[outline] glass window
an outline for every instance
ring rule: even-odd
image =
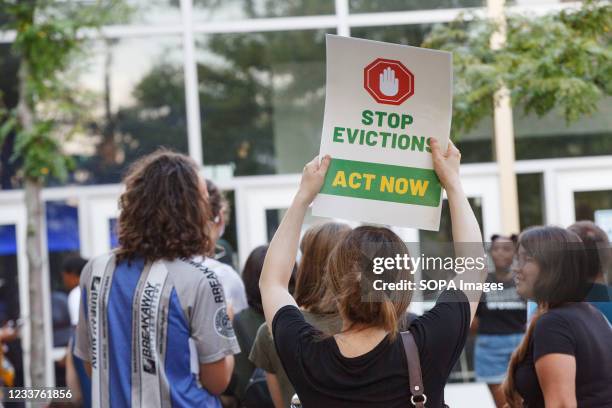
[[[432,24],[411,24],[409,25],[387,26],[359,27],[355,27],[351,28],[351,36],[357,38],[361,38],[392,43],[415,46],[420,46],[425,38],[435,26]]]
[[[588,220],[595,221],[595,212],[599,210],[612,210],[612,190],[602,190],[600,191],[593,191],[575,192],[574,194],[575,216],[576,220]]]
[[[516,156],[518,160],[549,158],[608,155],[612,154],[612,98],[607,98],[600,102],[598,112],[589,117],[585,117],[571,124],[567,125],[562,115],[557,111],[552,112],[539,119],[536,115],[524,115],[520,107],[514,110],[514,125],[516,148]]]
[[[226,190],[222,192],[228,203],[228,207],[225,213],[225,227],[217,242],[215,253],[216,260],[232,265],[235,269],[241,273],[238,260],[237,227],[235,213],[236,215],[236,209],[235,194],[233,190]]]
[[[353,37],[414,46],[420,46],[425,38],[433,28],[434,24],[413,24],[404,26],[358,27],[351,29],[351,36]],[[494,131],[492,118],[486,118],[475,128],[468,133],[459,135],[456,142],[462,154],[462,163],[488,162],[493,161],[493,143],[492,143]]]
[[[485,0],[413,0],[409,1],[403,0],[349,0],[350,13],[384,12],[435,9],[461,8],[465,7],[480,7],[485,5]]]
[[[138,158],[162,146],[187,153],[187,131],[184,86],[182,40],[180,36],[167,37],[111,39],[104,42],[92,43],[87,58],[75,62],[67,76],[67,81],[75,82],[73,96],[81,108],[58,121],[57,136],[62,142],[64,152],[74,157],[77,169],[70,175],[68,183],[87,184],[100,184],[117,183],[128,165]],[[16,106],[17,96],[15,87],[17,66],[16,61],[6,58],[10,45],[0,45],[0,87],[4,104],[9,107]],[[11,135],[0,149],[0,178],[2,189],[18,187],[14,167],[10,162],[14,141]],[[49,185],[59,185],[58,180],[50,180]],[[69,135],[67,131],[77,129]]]
[[[80,102],[83,106],[82,113],[76,119],[81,125],[80,130],[63,144],[64,150],[75,157],[78,166],[70,181],[81,184],[118,183],[126,167],[138,158],[153,151],[162,145],[183,152],[187,152],[187,141],[182,44],[181,36],[115,39],[92,45],[91,58],[76,68]]]
[[[45,203],[48,248],[50,253],[57,253],[78,251],[80,247],[78,209],[76,200],[70,200],[70,202],[66,201],[49,201]]]
[[[450,210],[448,204],[448,200],[444,199],[442,206],[439,231],[433,231],[419,230],[419,241],[423,246],[430,245],[433,247],[443,243],[452,243],[452,228],[450,214]],[[476,216],[479,225],[483,225],[482,210],[482,199],[479,197],[470,197],[468,200],[472,209]]]
[[[506,4],[510,6],[516,5],[521,6],[538,5],[553,4],[557,4],[565,2],[576,1],[574,0],[506,0]]]
[[[595,221],[607,234],[612,243],[612,190],[602,190],[598,191],[592,191],[574,192],[575,220],[588,220]],[[612,265],[608,265],[607,278],[607,282],[612,282]]]
[[[0,44],[0,108],[8,109],[12,109],[16,107],[18,102],[18,87],[17,74],[19,67],[19,61],[11,51],[12,44]],[[19,187],[15,178],[16,168],[14,163],[11,163],[10,159],[12,152],[15,134],[11,133],[7,137],[3,144],[0,144],[0,189],[9,189]]]
[[[305,163],[319,152],[325,93],[325,30],[302,31],[237,34],[220,34],[201,36],[197,38],[199,88],[202,123],[204,162],[208,165],[226,166],[232,169],[233,176],[300,172]]]
[[[531,226],[545,224],[544,217],[544,207],[545,203],[543,185],[543,173],[534,173],[530,174],[517,174],[517,182],[519,209],[519,217],[520,229],[523,230]],[[549,205],[554,205],[554,203],[549,203]]]
[[[115,18],[115,24],[122,24],[135,23],[138,24],[177,24],[181,22],[180,0],[127,0],[127,13],[119,13]]]
[[[0,327],[10,320],[15,320],[19,318],[18,277],[16,251],[16,229],[15,225],[0,225],[0,320]]]
[[[214,20],[220,21],[227,20],[258,18],[283,17],[318,15],[327,15],[335,13],[335,4],[334,0],[223,0],[193,0],[194,16],[195,20],[203,20],[207,21]]]
[[[271,241],[279,226],[282,219],[283,214],[285,213],[287,209],[266,209],[266,218],[267,238],[269,243]]]
[[[14,22],[14,19],[12,15],[8,14],[6,10],[0,9],[0,27],[4,27],[4,26]]]
[[[471,163],[490,162],[494,161],[494,145],[493,141],[494,135],[494,127],[492,118],[485,118],[472,130],[464,134],[457,135],[455,142],[458,148],[461,152],[461,164]]]
[[[19,288],[17,255],[16,229],[15,225],[0,225],[0,327],[7,325],[17,326],[20,322]],[[24,381],[23,358],[20,338],[2,344],[4,348],[4,357],[13,369],[8,371],[12,372],[14,380],[14,386],[24,386]]]
[[[174,24],[181,23],[180,0],[131,0],[113,1],[107,0],[103,1],[95,0],[58,0],[42,3],[41,7],[37,7],[37,18],[41,21],[46,18],[61,19],[67,22],[74,20],[79,13],[96,13],[101,16],[105,25],[126,25],[131,23],[142,24],[161,24],[170,23]],[[3,17],[0,10],[0,25]]]
[[[277,209],[266,209],[266,217],[267,237],[269,243],[271,241],[287,211],[289,208],[281,208]],[[318,224],[330,222],[346,223],[344,224],[352,223],[352,221],[325,217],[315,216],[312,215],[312,209],[310,206],[306,212],[301,229],[301,236],[311,227]]]
[[[49,267],[53,340],[53,347],[66,347],[73,332],[69,307],[68,296],[70,292],[78,282],[74,280],[65,280],[63,274],[63,266],[65,261],[70,258],[79,256],[80,247],[78,209],[76,200],[67,201],[50,201],[45,203]],[[59,387],[64,385],[64,377],[60,371],[58,375]]]
[[[11,255],[16,254],[16,230],[15,225],[0,225],[0,256]],[[2,317],[0,313],[0,320],[2,320]],[[2,308],[0,308],[0,312],[1,313]]]

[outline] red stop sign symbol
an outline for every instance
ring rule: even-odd
[[[367,91],[378,103],[394,105],[399,105],[414,94],[414,75],[400,61],[380,58],[378,58],[364,68],[364,87]]]

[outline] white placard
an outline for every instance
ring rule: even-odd
[[[431,230],[439,230],[442,195],[441,187],[433,169],[429,138],[436,138],[445,150],[449,139],[452,110],[452,54],[447,52],[331,35],[327,35],[327,77],[325,110],[320,152],[320,157],[328,153],[333,159],[324,185],[313,206],[313,215]]]

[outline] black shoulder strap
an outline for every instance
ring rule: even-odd
[[[427,398],[424,392],[420,360],[418,349],[413,336],[409,331],[404,332],[400,332],[408,364],[410,388],[412,405],[417,408],[424,408]]]

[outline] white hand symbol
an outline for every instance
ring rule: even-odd
[[[395,73],[393,69],[388,67],[379,75],[379,86],[381,93],[387,96],[394,96],[398,93],[399,87],[399,79],[395,77]]]

